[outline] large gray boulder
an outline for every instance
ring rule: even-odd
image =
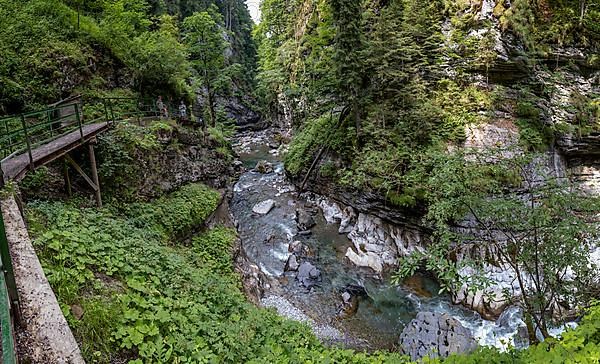
[[[318,284],[321,279],[321,272],[313,265],[309,262],[303,262],[298,269],[298,273],[296,279],[305,287],[310,289],[312,287]]]
[[[400,335],[399,344],[403,353],[410,356],[413,361],[423,357],[428,356],[432,358],[439,357],[446,357],[455,353],[465,353],[470,352],[476,349],[477,345],[469,330],[463,327],[458,320],[445,313],[420,312],[404,329]]]
[[[253,207],[252,211],[255,213],[263,215],[269,213],[274,206],[275,205],[275,201],[271,199],[269,199],[258,203]]]

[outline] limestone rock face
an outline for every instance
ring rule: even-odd
[[[378,217],[367,213],[356,213],[353,207],[345,205],[320,196],[311,197],[320,208],[327,223],[339,225],[338,233],[347,235],[354,245],[348,248],[345,255],[352,263],[360,267],[368,267],[380,274],[385,268],[396,265],[399,257],[404,257],[415,251],[424,251],[422,233],[415,229],[389,223]]]
[[[484,290],[470,291],[468,286],[464,284],[453,294],[452,299],[454,304],[461,304],[478,312],[485,318],[490,319],[495,319],[512,303],[520,298],[522,293],[517,281],[516,276],[510,267],[498,267],[487,265],[484,272],[476,272],[474,269],[467,267],[459,271],[459,275],[466,278],[478,274],[483,274],[492,283]]]
[[[360,213],[354,226],[347,237],[353,242],[354,250],[349,247],[346,255],[353,263],[359,266],[366,266],[371,268],[380,274],[385,266],[393,266],[397,264],[399,257],[407,256],[416,251],[423,251],[421,236],[419,232],[384,222],[380,218],[365,214]]]
[[[420,312],[404,329],[400,335],[399,344],[403,353],[410,356],[413,361],[427,356],[432,358],[439,357],[444,358],[455,353],[467,353],[476,349],[477,345],[470,332],[460,324],[460,322],[449,315],[445,313]]]

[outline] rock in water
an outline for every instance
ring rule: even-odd
[[[439,357],[445,358],[454,353],[465,353],[470,352],[476,349],[477,345],[469,330],[463,327],[458,320],[445,313],[420,312],[404,329],[400,335],[399,344],[403,353],[410,356],[413,361],[423,357],[428,356],[432,358]]]
[[[273,172],[273,168],[272,164],[264,160],[262,160],[257,163],[255,167],[255,170],[260,173],[265,174]]]
[[[252,210],[255,213],[264,215],[270,212],[270,210],[274,207],[275,203],[275,201],[271,199],[269,199],[261,202],[255,205]]]
[[[285,266],[284,270],[287,271],[297,271],[299,267],[299,264],[297,258],[295,254],[292,254],[288,259]]]
[[[319,279],[321,274],[319,270],[313,265],[309,262],[303,262],[298,269],[298,273],[296,278],[304,287],[309,288],[316,285]]]
[[[299,230],[304,231],[308,230],[315,226],[317,224],[316,223],[312,215],[307,211],[303,209],[297,209],[296,212],[296,220]]]

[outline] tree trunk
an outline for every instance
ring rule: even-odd
[[[216,117],[214,101],[214,95],[210,88],[208,90],[208,99],[207,97],[208,102],[210,118],[211,126],[214,127],[216,126]]]
[[[534,345],[538,343],[539,343],[539,341],[535,333],[535,327],[532,320],[531,316],[529,314],[525,313],[524,318],[527,329],[529,342],[530,345]]]

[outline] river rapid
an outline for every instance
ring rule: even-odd
[[[338,233],[339,225],[327,223],[319,209],[313,203],[314,196],[307,194],[298,195],[295,188],[286,178],[282,161],[268,131],[240,135],[233,146],[247,170],[235,185],[230,207],[244,250],[250,261],[258,266],[267,278],[268,283],[261,302],[264,306],[276,308],[281,315],[308,323],[322,341],[360,349],[397,349],[398,338],[404,327],[421,311],[448,313],[469,329],[479,344],[504,348],[508,345],[521,346],[525,343],[512,339],[523,325],[519,309],[510,307],[496,322],[485,320],[476,313],[452,304],[448,296],[438,294],[439,288],[435,281],[423,274],[409,278],[404,286],[392,286],[386,276],[380,278],[369,269],[356,267],[345,256],[346,249],[353,244],[345,234]],[[286,263],[292,253],[300,245],[302,253],[296,255],[300,265],[307,261],[315,270],[308,281],[301,282],[296,278],[301,274],[296,271],[286,271]],[[312,211],[315,224],[309,233],[298,228],[295,212],[299,209]],[[275,204],[266,215],[253,212],[255,205],[271,199]],[[263,174],[253,169],[260,160],[269,162],[273,170]]]

